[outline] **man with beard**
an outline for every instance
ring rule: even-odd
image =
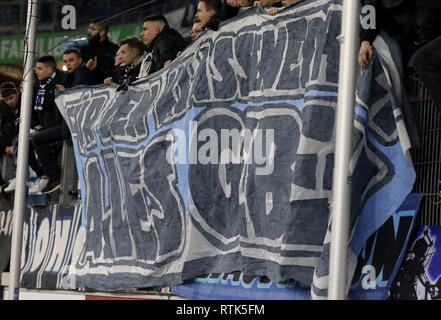
[[[109,25],[105,22],[97,20],[93,20],[88,27],[88,34],[89,44],[81,49],[81,55],[84,61],[88,65],[89,69],[94,69],[99,76],[101,83],[108,77],[111,77],[115,68],[114,63],[114,58],[119,47],[108,39]]]

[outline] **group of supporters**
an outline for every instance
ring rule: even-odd
[[[116,84],[119,90],[125,90],[137,79],[145,77],[164,68],[180,55],[187,47],[197,40],[206,29],[217,30],[221,22],[234,16],[243,8],[260,5],[270,15],[276,15],[280,10],[297,2],[299,0],[199,0],[190,37],[185,38],[177,31],[170,27],[165,17],[161,15],[150,16],[144,19],[140,38],[133,37],[122,40],[117,46],[108,39],[109,25],[104,21],[97,20],[91,22],[88,29],[89,43],[80,49],[72,48],[65,50],[63,57],[66,72],[57,71],[55,59],[51,56],[44,56],[38,59],[35,66],[36,81],[34,87],[32,111],[31,140],[29,154],[29,166],[37,178],[36,182],[29,188],[29,194],[50,193],[60,188],[60,169],[58,165],[58,155],[61,148],[60,143],[70,137],[68,126],[62,118],[55,103],[56,93],[77,86],[89,86],[101,84]],[[441,80],[441,0],[362,0],[362,4],[375,6],[377,14],[377,29],[362,30],[361,35],[359,62],[362,68],[367,68],[373,55],[373,44],[381,28],[397,40],[403,50],[403,61],[413,67],[432,95],[436,104],[441,107],[440,85]],[[8,81],[0,86],[2,100],[0,108],[0,153],[16,159],[17,155],[21,100],[20,88]],[[0,181],[4,192],[13,192],[15,188],[15,180],[11,180],[7,186],[0,176]]]

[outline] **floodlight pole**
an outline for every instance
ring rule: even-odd
[[[21,259],[23,232],[23,221],[26,208],[27,192],[28,165],[29,147],[29,134],[31,122],[34,74],[33,70],[35,57],[37,16],[39,0],[28,0],[28,5],[26,31],[24,52],[23,88],[21,104],[19,140],[18,151],[16,179],[16,186],[14,202],[13,225],[9,287],[8,292],[8,300],[18,300],[19,298]]]
[[[352,156],[352,139],[354,119],[355,99],[356,86],[357,54],[359,46],[359,32],[360,0],[343,0],[342,32],[339,38],[340,44],[340,64],[336,132],[335,162],[333,187],[331,244],[328,300],[345,300],[347,295],[348,251],[349,227],[351,208],[351,184],[350,163]]]

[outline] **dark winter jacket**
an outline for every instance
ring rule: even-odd
[[[178,53],[182,51],[186,48],[186,43],[183,37],[175,30],[166,26],[165,26],[163,30],[159,33],[153,42],[150,47],[150,51],[152,54],[152,64],[149,73],[150,74],[160,70],[164,67],[165,62],[176,59]]]
[[[363,0],[362,5],[370,5],[376,8],[376,29],[361,29],[361,41],[368,41],[372,44],[382,28],[391,36],[398,36],[411,42],[415,41],[416,35],[416,7],[415,0]]]
[[[82,64],[73,72],[69,74],[65,74],[63,86],[64,85],[67,89],[82,85],[87,86],[97,85],[102,83],[101,79],[99,75],[96,71],[91,71],[86,68],[85,64]]]
[[[118,68],[114,71],[114,75],[112,81],[117,84],[119,85],[130,84],[136,80],[137,79],[140,72],[141,67],[142,63],[142,59],[137,65],[133,66],[124,66],[116,67]]]
[[[19,132],[19,123],[20,113],[21,101],[19,101],[17,107],[13,108],[9,107],[6,103],[2,102],[0,104],[0,154],[4,154],[5,148],[12,146],[12,141],[18,136]]]
[[[397,36],[410,42],[415,42],[420,45],[428,42],[440,36],[441,34],[441,0],[362,0],[363,5],[371,5],[376,8],[377,18],[377,28],[374,30],[366,30],[362,29],[361,34],[361,41],[365,41],[373,42],[381,29],[384,29],[390,36]]]
[[[239,13],[240,8],[238,7],[232,7],[228,5],[226,0],[221,0],[221,5],[222,3],[221,10],[221,11],[218,17],[220,20],[225,21],[234,17]]]
[[[45,93],[44,100],[42,107],[43,110],[38,111],[34,109],[36,113],[38,124],[42,125],[47,128],[55,127],[61,123],[61,116],[56,105],[55,100],[56,86],[64,83],[64,76],[61,71],[57,70],[55,78],[51,82],[45,89]],[[34,86],[33,107],[36,103],[37,94],[39,90],[39,85],[46,82],[48,80],[40,81],[37,80]]]
[[[101,42],[92,40],[88,46],[81,48],[81,53],[84,63],[86,63],[91,59],[97,58],[97,68],[96,70],[99,77],[101,84],[106,77],[111,77],[115,69],[114,62],[114,58],[119,47],[107,39]]]
[[[418,39],[417,38],[418,45],[423,45],[432,40],[441,36],[441,0],[416,0],[417,10],[416,18]]]
[[[126,66],[118,66],[114,71],[112,77],[112,82],[119,85],[123,83],[125,74],[126,74],[127,68]],[[139,75],[139,70],[138,73]],[[135,77],[137,76],[136,74]]]

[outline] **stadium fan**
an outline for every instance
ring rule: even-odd
[[[199,38],[202,34],[204,30],[204,27],[201,22],[198,18],[195,18],[193,24],[191,32],[190,37],[186,37],[185,40],[187,44],[187,46],[189,46],[199,39]],[[169,60],[165,62],[164,66],[167,66],[173,62],[173,60]],[[179,57],[182,53],[183,52],[178,52],[177,57]]]
[[[41,165],[43,169],[43,175],[39,178],[30,192],[31,194],[40,193],[50,193],[60,188],[60,170],[58,167],[58,156],[54,154],[51,145],[58,142],[69,139],[70,133],[66,123],[63,119],[61,125],[54,127],[45,129],[32,136],[32,143]],[[88,69],[83,63],[80,51],[77,49],[69,49],[64,52],[63,59],[67,72],[62,85],[56,85],[57,90],[61,92],[74,87],[82,85],[95,85],[100,83],[99,79],[94,72]]]
[[[113,82],[122,86],[127,85],[134,81],[138,76],[140,72],[142,61],[142,57],[144,52],[144,48],[143,43],[138,39],[134,37],[120,41],[120,49],[117,51],[120,53],[122,65],[121,67],[116,69],[114,73],[113,77],[105,79],[106,84]]]
[[[144,43],[147,47],[148,51],[142,58],[142,62],[140,70],[139,77],[145,77],[164,68],[165,61],[174,60],[179,52],[184,50],[186,46],[186,43],[183,37],[175,30],[169,27],[168,22],[164,16],[160,15],[146,17],[145,18],[141,35]]]
[[[65,67],[67,71],[64,78],[63,84],[57,86],[57,90],[61,92],[68,88],[72,88],[81,85],[95,85],[101,83],[100,79],[100,75],[94,67],[94,65],[90,63],[90,61],[86,64],[83,63],[83,59],[81,53],[78,49],[72,48],[65,51],[63,55],[63,60]]]
[[[121,52],[121,48],[119,48],[115,55],[114,60],[114,65],[116,68],[122,65],[123,64],[123,60]]]
[[[119,79],[121,79],[125,73],[126,72],[126,68],[123,62],[122,51],[121,53],[121,48],[119,48],[114,58],[114,62],[115,69],[112,76],[105,79],[104,82],[105,84],[110,85],[112,82],[119,83]]]
[[[196,17],[195,18],[200,21],[204,28],[208,28],[213,30],[217,30],[221,21],[222,17],[221,18],[222,2],[219,0],[200,0],[198,4]]]
[[[361,27],[360,36],[361,43],[358,58],[359,64],[362,69],[368,69],[369,65],[374,53],[373,44],[380,32],[384,32],[395,41],[395,45],[392,44],[392,50],[401,50],[401,55],[394,56],[394,59],[398,59],[401,81],[405,87],[407,80],[410,75],[408,65],[410,59],[415,51],[415,42],[417,37],[416,18],[416,0],[360,0],[364,6],[368,5],[375,8],[375,15],[376,27],[372,28]],[[417,147],[420,145],[419,136],[416,124],[416,117],[414,111],[406,99],[401,105],[406,128],[409,134],[412,146]],[[362,14],[366,16],[373,12],[369,10]]]
[[[63,83],[63,75],[61,71],[57,70],[56,66],[56,62],[53,56],[43,56],[36,62],[35,69],[37,80],[34,87],[34,102],[33,104],[39,125],[37,129],[50,128],[61,124],[61,116],[55,103],[55,96],[56,86]]]
[[[81,54],[84,61],[95,67],[101,83],[106,78],[112,75],[115,68],[114,63],[114,57],[119,47],[108,39],[109,26],[108,26],[107,22],[97,20],[93,20],[89,25],[88,30],[88,34],[89,44],[86,46],[81,48]]]
[[[373,55],[373,42],[382,29],[390,36],[394,38],[399,44],[401,48],[403,57],[403,63],[407,64],[413,52],[413,44],[416,37],[416,18],[415,14],[416,10],[415,1],[401,0],[362,0],[362,4],[366,6],[369,5],[375,8],[376,16],[376,28],[362,28],[360,36],[361,40],[361,45],[359,53],[359,63],[362,68],[368,69],[369,61]]]
[[[20,120],[21,98],[21,93],[15,84],[11,82],[5,82],[0,87],[0,91],[3,101],[0,106],[1,121],[0,126],[0,151],[1,153],[11,157],[16,161],[18,149],[18,140]],[[43,174],[42,169],[39,165],[32,147],[30,144],[29,149],[29,165],[38,177]],[[15,191],[16,182],[15,178],[10,181],[8,186],[3,191],[7,193]],[[35,113],[33,113],[31,128],[35,128],[37,124]]]
[[[191,34],[191,43],[194,43],[202,34],[204,30],[204,27],[200,20],[196,19],[195,19],[192,27]]]

